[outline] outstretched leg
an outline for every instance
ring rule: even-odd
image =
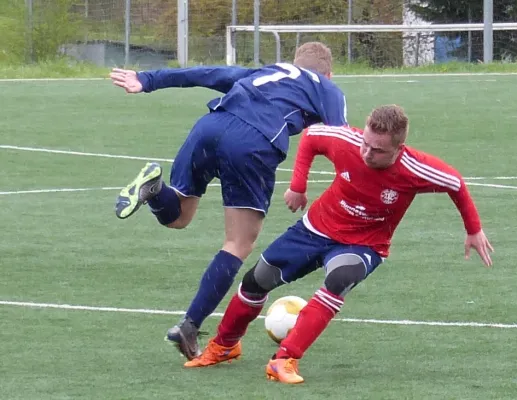
[[[205,319],[213,312],[230,289],[243,262],[253,250],[255,242],[261,230],[264,214],[256,210],[233,208],[225,208],[225,231],[226,235],[223,247],[210,263],[202,276],[198,290],[187,311],[186,316],[179,324],[170,329],[167,334],[168,340],[176,343],[180,351],[190,360],[200,354],[197,340],[198,330]]]

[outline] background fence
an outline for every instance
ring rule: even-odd
[[[438,23],[483,23],[483,6],[493,2],[485,0],[457,1],[430,0],[429,7],[421,8],[416,1],[389,0],[238,0],[4,0],[6,7],[0,9],[0,62],[32,62],[53,58],[61,52],[107,66],[130,64],[151,67],[179,64],[177,60],[191,64],[224,63],[226,58],[226,28],[230,25],[255,25],[254,12],[259,7],[258,20],[261,25],[347,25]],[[287,60],[291,59],[297,44],[311,40],[322,40],[331,47],[337,62],[359,62],[374,67],[392,67],[453,60],[474,61],[483,60],[483,32],[430,32],[420,33],[417,40],[418,51],[410,58],[404,50],[407,45],[407,34],[397,32],[319,33],[315,32],[285,33],[281,35],[281,58]],[[254,32],[236,32],[234,38],[236,61],[241,64],[266,63],[276,61],[276,43],[273,35],[262,33],[259,37],[259,61],[255,50],[256,36]],[[517,61],[517,30],[493,31],[493,55],[496,60]],[[517,22],[517,1],[499,0],[493,5],[494,22]],[[422,46],[434,48],[432,52],[422,52]]]

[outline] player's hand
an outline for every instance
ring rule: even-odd
[[[306,193],[298,193],[291,190],[288,188],[284,194],[284,199],[287,206],[293,213],[299,209],[304,210],[308,202],[308,199]]]
[[[465,242],[465,259],[469,260],[470,256],[470,249],[473,248],[477,251],[486,267],[492,267],[492,261],[490,253],[494,251],[493,248],[482,229],[481,231],[475,234],[471,235],[467,235]]]
[[[139,93],[143,91],[143,87],[140,81],[138,80],[136,71],[114,68],[110,74],[110,77],[114,85],[124,88],[127,93]]]

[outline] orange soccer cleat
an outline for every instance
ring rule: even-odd
[[[184,366],[188,368],[203,367],[209,366],[221,363],[226,361],[231,362],[231,360],[239,358],[242,352],[241,344],[240,340],[236,345],[229,347],[221,346],[214,341],[214,339],[211,339],[206,347],[201,354],[201,355],[185,363]]]
[[[303,377],[299,375],[298,366],[298,360],[291,358],[286,359],[281,358],[270,360],[266,368],[266,375],[269,380],[279,381],[280,382],[290,384],[295,384],[304,382]]]

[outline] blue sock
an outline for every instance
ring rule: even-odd
[[[186,315],[191,318],[194,324],[199,328],[203,322],[217,307],[229,290],[243,262],[237,257],[228,252],[221,250],[216,255],[207,268],[201,280],[198,291],[189,308]]]
[[[148,205],[150,206],[152,212],[162,225],[168,225],[178,219],[181,213],[181,206],[179,197],[175,190],[165,184],[163,184],[159,193],[148,201]]]

